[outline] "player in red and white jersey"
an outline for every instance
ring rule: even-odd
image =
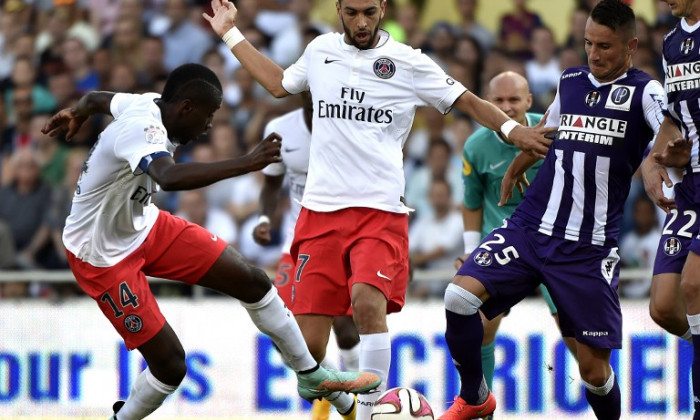
[[[471,116],[481,125],[502,132],[507,140],[538,156],[544,156],[550,143],[541,126],[526,128],[511,120],[495,106],[469,92],[424,54],[392,39],[388,33],[378,29],[386,8],[386,0],[338,0],[337,11],[345,32],[320,35],[309,44],[297,62],[284,70],[254,48],[235,26],[237,10],[230,1],[212,0],[213,16],[203,15],[241,63],[259,83],[277,98],[310,90],[314,103],[313,127],[308,177],[291,252],[296,261],[296,298],[294,304],[297,319],[311,351],[317,360],[323,360],[333,317],[344,314],[352,303],[354,319],[360,333],[360,368],[375,372],[387,379],[391,353],[385,314],[400,310],[404,302],[408,273],[408,210],[403,204],[404,184],[402,149],[418,106],[433,106],[445,114],[453,107]],[[358,396],[358,415],[359,420],[369,420],[373,401],[371,396]]]
[[[253,233],[254,240],[263,246],[271,242],[271,227],[282,224],[277,220],[280,192],[286,175],[288,183],[290,203],[288,219],[284,224],[282,256],[278,265],[275,283],[280,296],[290,310],[294,313],[295,286],[294,271],[295,264],[290,252],[294,234],[294,228],[301,211],[301,202],[306,182],[309,162],[313,107],[312,99],[308,92],[301,93],[302,107],[273,119],[266,125],[263,137],[275,132],[282,138],[283,144],[281,151],[282,161],[271,164],[263,169],[265,179],[260,198],[261,206],[261,215]],[[351,315],[334,317],[333,328],[344,369],[353,371],[358,369],[359,355],[359,336]],[[313,405],[311,414],[312,420],[325,420],[329,419],[330,403],[325,400],[316,400]],[[354,419],[353,411],[355,407],[354,400],[349,399],[350,406],[338,406],[338,411],[344,419]],[[335,368],[335,364],[326,357],[320,364],[326,367]]]
[[[222,179],[257,170],[280,160],[279,136],[271,134],[247,156],[218,162],[176,164],[171,156],[176,145],[185,143],[209,129],[214,113],[221,105],[222,93],[220,82],[212,71],[198,64],[178,66],[170,75],[161,94],[134,95],[94,92],[83,97],[76,108],[63,110],[46,123],[43,132],[55,135],[67,129],[69,139],[92,113],[110,113],[115,119],[101,134],[83,167],[63,236],[70,266],[80,287],[92,297],[125,341],[127,348],[139,350],[149,366],[137,377],[126,402],[118,401],[113,407],[115,420],[141,420],[160,406],[165,398],[177,389],[186,372],[185,355],[182,345],[160,311],[146,280],[147,275],[202,285],[239,299],[258,328],[271,337],[298,376],[298,392],[303,397],[309,399],[327,396],[333,391],[368,391],[380,382],[376,375],[335,372],[319,366],[310,354],[299,329],[263,270],[250,265],[230,246],[203,228],[160,210],[151,202],[151,195],[160,187],[167,191],[200,188]]]

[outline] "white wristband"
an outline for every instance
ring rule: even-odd
[[[465,248],[464,254],[468,254],[472,253],[475,248],[480,244],[481,240],[481,232],[477,231],[463,231],[464,250]]]
[[[238,28],[234,26],[223,35],[222,39],[227,46],[231,49],[236,45],[246,39],[245,38]]]
[[[506,139],[509,139],[509,135],[514,128],[520,125],[519,123],[511,119],[510,119],[505,122],[504,122],[500,128],[501,133],[505,136]]]
[[[264,215],[260,215],[256,226],[258,226],[262,224],[270,224],[270,219],[268,216]]]

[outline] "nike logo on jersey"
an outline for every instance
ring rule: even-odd
[[[390,280],[392,279],[387,276],[381,273],[381,270],[378,270],[376,274],[377,274],[378,277],[383,278],[389,281],[392,281]]]
[[[300,149],[298,148],[298,146],[297,148],[284,148],[284,152],[286,153],[290,153],[295,151]]]
[[[506,163],[506,160],[504,160],[495,164],[490,164],[489,167],[492,170],[494,170]]]
[[[334,63],[332,62],[342,61],[339,59],[329,60],[327,56],[324,62],[325,64]]]
[[[212,241],[216,242],[217,240],[218,242],[218,237],[216,235],[212,235],[211,237]]]

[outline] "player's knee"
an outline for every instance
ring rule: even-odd
[[[186,375],[187,369],[184,350],[180,347],[169,352],[167,356],[154,365],[149,365],[149,367],[154,376],[162,382],[168,385],[176,386],[180,384]]]
[[[649,310],[650,316],[655,323],[663,327],[665,325],[669,322],[673,322],[677,317],[678,319],[677,310],[674,306],[668,302],[658,302],[650,299]]]
[[[597,366],[587,368],[583,367],[580,367],[580,374],[583,381],[588,384],[594,387],[600,387],[606,384],[608,379],[609,375],[606,370],[601,368]]]
[[[447,286],[444,298],[446,310],[462,315],[473,315],[477,313],[483,302],[475,295],[461,287],[453,283],[452,283]]]
[[[686,301],[693,301],[700,296],[700,279],[694,274],[689,274],[684,271],[681,277],[681,290]]]

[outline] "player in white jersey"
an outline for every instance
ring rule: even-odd
[[[471,116],[481,125],[503,132],[507,140],[539,156],[544,156],[550,143],[541,126],[526,128],[511,120],[495,106],[477,97],[448,75],[428,57],[417,50],[393,40],[388,32],[378,30],[386,8],[386,0],[341,0],[335,4],[345,34],[332,33],[319,36],[310,43],[296,63],[284,70],[254,48],[235,26],[237,10],[230,1],[212,0],[213,16],[203,14],[214,30],[227,44],[236,57],[258,82],[277,98],[310,90],[314,103],[313,127],[308,177],[291,252],[296,259],[295,283],[297,296],[294,306],[301,329],[317,361],[324,358],[333,317],[345,314],[352,304],[354,319],[360,333],[360,367],[387,379],[391,354],[386,318],[387,313],[399,311],[404,302],[408,273],[408,209],[403,205],[404,183],[402,147],[409,133],[417,106],[432,106],[446,114],[453,107]],[[374,400],[369,396],[358,396],[358,415],[359,420],[368,420]]]
[[[151,195],[159,189],[178,190],[200,188],[220,180],[259,169],[279,160],[280,144],[277,134],[270,135],[247,156],[218,162],[175,164],[172,155],[176,145],[186,143],[210,128],[214,112],[221,106],[222,94],[220,82],[212,71],[198,64],[187,64],[174,69],[166,82],[162,95],[151,93],[140,95],[94,92],[83,97],[76,108],[63,110],[46,123],[43,132],[55,135],[67,129],[69,139],[92,113],[110,113],[115,119],[101,134],[83,167],[63,236],[69,263],[79,285],[94,300],[123,338],[128,349],[138,349],[149,366],[137,377],[126,402],[118,401],[113,407],[113,419],[134,420],[143,418],[158,408],[166,398],[176,390],[186,373],[185,354],[180,341],[161,313],[146,280],[147,275],[202,285],[239,299],[258,328],[270,336],[297,374],[299,395],[308,399],[326,396],[332,391],[368,391],[379,383],[377,375],[334,372],[319,366],[310,354],[299,329],[263,270],[247,264],[237,251],[203,228],[159,210],[151,201]]]
[[[275,132],[282,138],[283,144],[281,151],[282,162],[274,163],[263,169],[265,179],[260,198],[261,206],[261,214],[258,224],[252,233],[256,242],[262,245],[270,244],[271,238],[271,226],[282,224],[277,220],[280,192],[286,175],[288,182],[290,205],[289,217],[284,224],[282,256],[278,266],[275,282],[279,295],[294,314],[295,282],[293,276],[295,265],[290,253],[296,222],[301,211],[301,202],[306,181],[306,176],[308,171],[313,109],[312,99],[308,92],[301,93],[302,107],[271,120],[265,127],[263,137]],[[333,327],[344,368],[351,371],[358,369],[359,336],[351,315],[334,317]],[[325,399],[314,401],[311,414],[312,420],[327,420],[330,413],[330,403]],[[355,400],[351,400],[352,405],[348,407],[340,407],[338,411],[345,420],[354,419]],[[334,369],[334,363],[326,357],[320,365]]]

